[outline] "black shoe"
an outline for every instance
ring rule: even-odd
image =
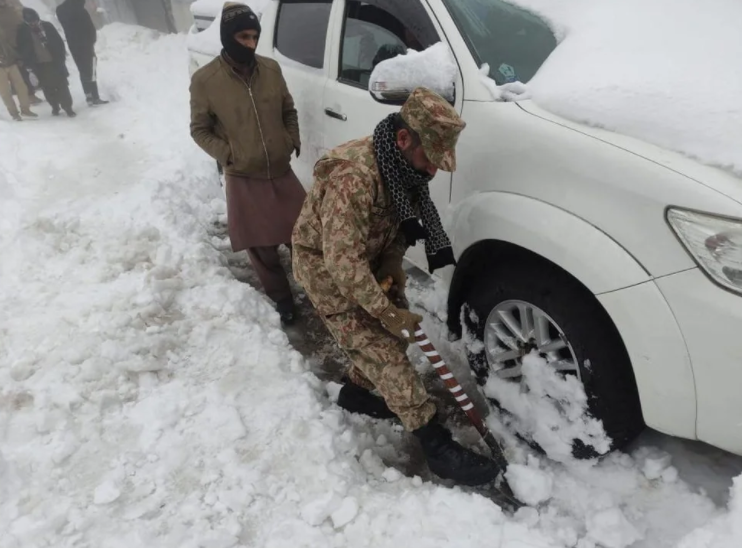
[[[13,117],[13,120],[18,121],[23,121],[22,117],[18,114],[15,114],[11,117]]]
[[[88,104],[91,106],[95,106],[109,104],[109,101],[103,100],[99,98],[95,98],[91,100],[88,100]]]
[[[293,298],[289,298],[284,300],[277,303],[276,309],[280,316],[281,322],[284,325],[291,325],[295,321],[295,317],[296,313]]]
[[[53,108],[52,112],[52,116],[59,116],[60,114],[60,109],[58,108]]]
[[[345,380],[345,382],[339,393],[337,402],[338,406],[352,413],[358,413],[363,414],[380,419],[392,419],[398,416],[390,410],[383,399],[374,395],[368,390],[353,383],[349,380]]]
[[[71,109],[65,111],[68,117],[73,118],[77,116],[77,114]]]
[[[450,479],[460,484],[470,486],[481,485],[496,480],[501,471],[499,467],[491,460],[463,447],[452,439],[451,433],[434,418],[426,425],[412,432],[419,440],[431,471],[437,476],[443,479]]]

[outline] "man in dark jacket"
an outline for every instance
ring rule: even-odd
[[[85,8],[85,0],[66,0],[59,5],[56,11],[58,19],[64,31],[69,49],[75,63],[78,68],[83,89],[89,105],[100,105],[108,103],[99,97],[97,82],[97,58],[95,52],[95,45],[97,38],[97,32],[91,17]]]
[[[223,166],[225,174],[229,238],[233,251],[246,251],[268,297],[273,300],[284,325],[294,321],[295,306],[287,275],[280,262],[278,249],[281,244],[290,246],[292,229],[307,194],[290,166],[292,152],[298,157],[301,147],[298,114],[279,65],[275,60],[255,54],[261,30],[257,15],[246,5],[227,2],[222,11],[221,28],[222,54],[195,72],[190,86],[191,102],[191,136],[200,147]]]
[[[59,115],[60,107],[71,117],[77,116],[72,107],[72,99],[68,85],[68,73],[65,62],[66,50],[63,40],[53,25],[48,22],[42,22],[37,12],[29,8],[23,8],[23,24],[19,27],[17,36],[18,46],[18,52],[25,65],[36,75],[47,101],[52,107],[52,115]]]

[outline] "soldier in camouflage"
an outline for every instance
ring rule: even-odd
[[[407,310],[404,294],[406,276],[402,263],[407,247],[424,239],[430,271],[455,263],[451,247],[429,194],[428,184],[438,170],[455,171],[455,145],[465,124],[448,102],[430,90],[419,88],[412,93],[400,111],[385,118],[368,137],[346,143],[327,153],[315,166],[313,186],[304,203],[292,235],[294,273],[329,330],[352,362],[337,401],[342,408],[380,418],[396,418],[419,439],[432,473],[470,486],[492,481],[500,472],[493,462],[459,445],[436,419],[436,408],[405,352],[422,317]],[[378,283],[388,276],[395,282],[387,295]],[[383,399],[370,393],[376,388]]]

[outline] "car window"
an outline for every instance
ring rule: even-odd
[[[556,40],[548,25],[536,15],[502,0],[444,0],[445,5],[458,27],[479,65],[487,63],[490,69],[490,76],[499,85],[515,81],[526,83],[531,79],[556,47]]]
[[[323,68],[326,39],[329,20],[333,0],[285,0],[280,3],[277,20],[274,47],[283,55],[302,64],[316,68]]]
[[[379,62],[405,53],[410,49],[421,51],[439,41],[438,35],[424,8],[418,0],[367,0],[362,2],[357,0],[350,0],[346,3],[339,73],[339,81],[366,88],[372,71]]]

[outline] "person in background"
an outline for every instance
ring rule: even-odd
[[[85,0],[65,0],[58,7],[56,11],[58,19],[63,29],[71,55],[80,73],[80,78],[87,102],[91,106],[107,104],[108,102],[100,98],[97,83],[97,58],[95,52],[95,45],[97,38],[97,31],[90,15],[85,8]]]
[[[24,82],[17,64],[17,55],[15,49],[7,39],[4,30],[0,27],[0,96],[8,111],[12,118],[17,121],[22,121],[21,114],[28,117],[37,117],[37,115],[30,110],[30,101],[27,87]],[[13,87],[16,90],[21,108],[20,113],[13,97]]]
[[[22,15],[23,6],[19,0],[0,0],[0,29],[5,35],[6,42],[13,50],[17,50],[17,33],[18,29],[23,22]],[[19,59],[17,65],[25,85],[31,105],[39,104],[42,102],[34,93],[34,87],[31,82],[27,68],[26,68]],[[19,91],[13,86],[17,95]]]
[[[38,79],[47,101],[52,106],[52,114],[57,117],[62,107],[69,117],[76,117],[67,80],[69,75],[65,65],[66,50],[63,40],[53,25],[47,21],[42,22],[37,12],[29,8],[24,8],[22,13],[24,22],[18,29],[18,51],[25,65],[32,70]]]
[[[273,300],[284,325],[294,321],[295,306],[287,275],[279,261],[278,247],[282,244],[290,247],[292,230],[306,194],[290,165],[292,152],[299,156],[301,146],[297,112],[278,63],[255,53],[261,30],[259,19],[247,5],[226,2],[222,11],[221,26],[222,53],[218,57],[195,72],[190,86],[191,134],[195,142],[224,168],[225,175],[229,238],[234,251],[246,250],[268,297]]]

